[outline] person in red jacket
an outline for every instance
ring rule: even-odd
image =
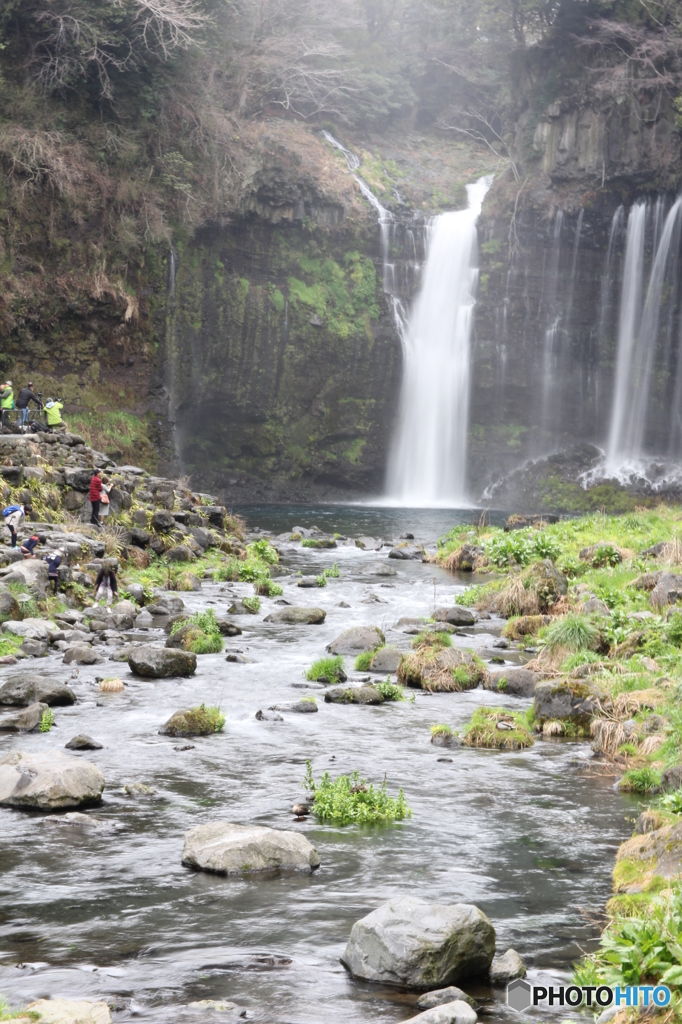
[[[90,481],[89,498],[92,510],[90,523],[99,527],[102,525],[99,519],[99,514],[101,502],[102,486],[103,488],[100,471],[96,469]]]

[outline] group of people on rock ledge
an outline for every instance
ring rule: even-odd
[[[58,399],[54,400],[49,397],[43,405],[42,398],[42,393],[34,394],[34,383],[29,381],[25,387],[21,389],[15,399],[12,381],[9,380],[0,385],[0,412],[2,427],[9,426],[10,422],[10,413],[15,410],[19,413],[18,422],[19,430],[23,432],[29,428],[29,405],[32,401],[40,411],[45,413],[46,425],[43,425],[39,414],[38,420],[33,420],[38,429],[63,432],[67,428],[60,414],[64,404]]]

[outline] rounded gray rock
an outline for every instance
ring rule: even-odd
[[[407,1020],[404,1024],[476,1024],[477,1014],[470,1004],[462,1000],[455,1000],[448,1003],[440,1004],[417,1015]]]
[[[191,675],[196,671],[197,663],[197,658],[195,654],[177,649],[159,648],[149,645],[143,645],[132,650],[128,657],[128,665],[134,673],[140,676],[150,678],[162,678]]]
[[[309,874],[319,866],[320,860],[316,849],[302,834],[292,831],[277,830],[260,826],[244,826],[226,822],[215,822],[197,826],[185,833],[182,860],[183,865],[209,872],[234,876],[274,873],[279,872]]]
[[[419,990],[441,988],[464,980],[487,975],[495,952],[495,931],[487,916],[475,906],[466,904],[440,905],[412,897],[392,899],[353,925],[351,935],[341,960],[354,977],[383,984],[398,985]]]
[[[86,761],[53,750],[43,753],[25,752],[13,750],[0,759],[0,806],[47,810],[78,807],[99,803],[105,786],[104,774],[95,766]]]
[[[302,607],[290,606],[282,608],[277,611],[270,614],[264,618],[265,622],[293,624],[319,624],[323,623],[326,617],[326,612],[322,609],[315,607]]]
[[[344,655],[353,656],[375,650],[385,644],[385,636],[378,627],[370,626],[358,626],[347,630],[327,646],[327,651],[334,655]]]

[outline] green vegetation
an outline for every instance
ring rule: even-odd
[[[324,657],[314,662],[305,674],[306,679],[313,681],[323,678],[327,679],[330,683],[337,681],[344,681],[346,677],[344,670],[344,658],[341,656],[331,656],[329,657]]]
[[[0,996],[0,1021],[11,1021],[20,1018],[28,1019],[32,1021],[37,1021],[41,1018],[37,1012],[25,1010],[18,1010],[12,1011],[4,997]]]
[[[21,645],[22,639],[11,634],[2,634],[0,637],[0,657],[11,655],[13,655]]]
[[[517,750],[532,746],[534,741],[529,726],[529,717],[525,714],[513,713],[501,708],[482,707],[474,711],[470,724],[465,727],[464,741],[467,746],[496,749]]]
[[[380,681],[375,684],[385,701],[389,701],[400,702],[406,699],[404,690],[401,686],[394,684],[390,681],[390,676],[384,681]]]
[[[42,733],[50,731],[54,723],[54,714],[51,707],[48,707],[42,714],[39,727],[39,731]]]
[[[415,636],[411,643],[412,648],[416,649],[425,648],[431,648],[435,650],[439,650],[452,647],[452,640],[450,636],[447,632],[435,632],[425,631]]]
[[[340,578],[341,574],[337,563],[334,563],[332,567],[323,569],[323,575],[327,578]]]
[[[442,723],[438,723],[430,726],[430,731],[432,735],[444,735],[453,736],[457,734],[449,725]]]
[[[350,776],[342,775],[333,780],[328,772],[324,773],[318,782],[314,781],[311,762],[307,760],[304,786],[313,796],[313,813],[322,821],[329,821],[339,825],[356,824],[385,824],[412,816],[401,789],[395,799],[387,793],[385,780],[378,789],[362,779],[357,771],[353,771]]]
[[[225,716],[220,707],[216,706],[206,706],[203,702],[201,705],[192,708],[186,713],[185,717],[190,726],[199,733],[204,734],[211,732],[217,733],[222,731],[226,720]]]
[[[176,621],[171,628],[171,636],[176,635],[179,631],[183,630],[182,644],[183,648],[198,655],[203,654],[220,653],[223,648],[223,640],[214,610],[209,608],[206,612],[196,612],[188,618]]]
[[[600,629],[593,621],[584,615],[576,614],[569,614],[559,618],[541,633],[546,646],[551,650],[562,648],[573,653],[585,650],[593,650],[599,647],[602,641]]]
[[[324,587],[328,584],[325,576],[326,575],[322,574],[316,577],[316,583],[318,587]]]
[[[623,791],[643,794],[653,793],[658,791],[660,787],[661,776],[660,772],[650,767],[629,768],[624,774],[621,781],[621,788]]]
[[[354,665],[355,671],[366,671],[370,670],[372,661],[375,655],[380,648],[376,648],[378,649],[360,653],[355,659]]]
[[[258,597],[247,597],[242,599],[243,605],[253,613],[258,613],[261,607],[261,603]]]

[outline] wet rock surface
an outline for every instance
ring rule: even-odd
[[[184,866],[219,874],[245,876],[280,872],[309,874],[319,866],[320,859],[314,846],[300,833],[255,826],[243,826],[225,822],[215,822],[190,829],[185,835],[182,862]]]
[[[0,805],[26,809],[54,810],[86,806],[100,802],[105,783],[104,775],[97,767],[83,760],[66,755],[54,750],[48,753],[35,753],[13,750],[0,758]]]

